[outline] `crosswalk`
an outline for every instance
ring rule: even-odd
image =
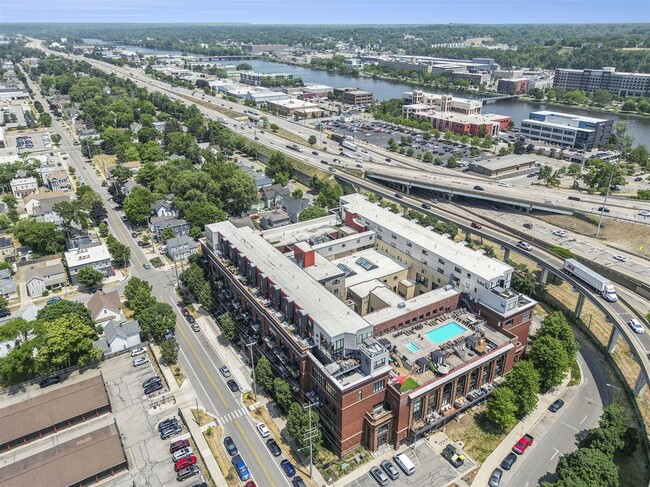
[[[238,409],[217,417],[217,423],[221,425],[225,425],[225,424],[238,418],[246,415],[248,411],[243,407],[238,408]]]

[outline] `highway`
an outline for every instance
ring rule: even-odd
[[[224,365],[234,368],[237,364],[226,364],[210,346],[202,333],[194,333],[182,315],[177,304],[178,299],[175,292],[176,282],[175,272],[144,268],[143,266],[148,260],[117,213],[108,202],[110,195],[102,186],[92,167],[84,168],[86,162],[68,131],[53,117],[52,131],[60,134],[62,138],[62,146],[70,156],[69,162],[76,172],[91,188],[101,195],[107,209],[110,233],[117,237],[120,242],[128,244],[131,249],[131,264],[128,269],[130,275],[146,280],[152,287],[152,293],[158,300],[169,303],[177,315],[176,338],[180,347],[179,361],[201,404],[207,412],[219,418],[229,418],[220,420],[225,436],[231,436],[236,443],[242,457],[246,461],[252,476],[259,486],[277,487],[290,485],[279,465],[279,460],[271,455],[254,426],[254,422],[243,405],[240,393],[234,394],[229,390],[218,369]],[[46,107],[50,106],[42,96],[38,87],[30,82],[36,98]],[[245,389],[251,389],[250,385]]]

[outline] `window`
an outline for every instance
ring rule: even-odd
[[[407,247],[412,247],[412,243],[409,241],[406,242]]]
[[[462,272],[460,268],[456,266],[455,265],[454,270],[456,273],[460,273]]]
[[[525,322],[530,320],[531,318],[532,310],[531,312],[530,310],[525,313],[524,314],[522,318],[522,322]]]
[[[428,255],[428,252],[424,249],[422,249],[422,254],[424,255]]]
[[[467,278],[470,279],[471,279],[471,273],[467,273]]]
[[[445,264],[445,261],[443,259],[439,258],[438,257],[438,262],[443,265]]]
[[[424,263],[422,264],[427,265],[427,260],[423,259],[421,259],[421,263]],[[424,270],[423,271],[424,273]]]
[[[373,384],[373,393],[377,393],[385,389],[385,382],[383,379],[378,381]]]
[[[438,268],[437,271],[439,274],[444,275],[445,275],[444,269],[440,268]]]
[[[397,239],[397,235],[395,234],[391,234],[391,236],[393,239]]]
[[[364,391],[360,390],[358,392],[358,401],[361,401],[363,398],[363,392]]]
[[[380,368],[378,367],[383,367],[386,363],[386,358],[382,358],[382,359],[375,361],[373,365],[373,369]]]

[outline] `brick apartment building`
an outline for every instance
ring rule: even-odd
[[[251,343],[255,357],[267,356],[277,374],[290,384],[298,400],[315,403],[326,442],[333,451],[342,456],[360,444],[373,451],[385,444],[399,445],[428,430],[440,427],[455,415],[486,398],[525,349],[535,301],[509,289],[513,268],[450,240],[369,202],[361,194],[341,197],[341,213],[261,233],[222,222],[206,226],[202,253],[215,285],[217,301],[233,314],[238,324],[241,348]]]
[[[514,78],[512,79],[499,79],[498,81],[497,92],[512,95],[527,94],[529,87],[529,80],[526,78]]]

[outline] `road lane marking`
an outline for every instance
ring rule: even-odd
[[[585,416],[581,422],[580,423],[581,426],[585,421],[587,419],[588,415],[585,415]]]
[[[573,430],[577,432],[580,432],[580,430],[571,425],[568,424],[564,422],[562,422],[562,424]]]
[[[241,434],[254,456],[262,470],[272,486],[276,485],[271,478],[269,473],[264,464],[260,458],[256,450],[251,443],[248,437],[242,427],[239,423],[239,420],[235,420],[233,424],[237,427]]]
[[[551,459],[552,460],[558,455],[560,451],[556,448],[554,448],[555,452],[552,456]]]

